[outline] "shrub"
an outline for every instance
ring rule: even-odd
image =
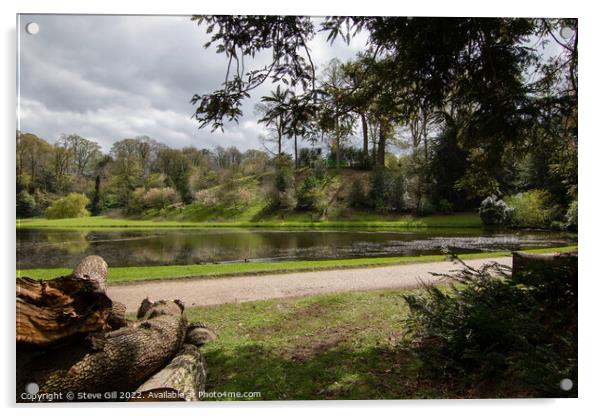
[[[37,206],[36,202],[33,196],[29,194],[26,190],[23,190],[17,194],[16,199],[16,215],[21,218],[26,217],[30,217],[35,215]]]
[[[321,188],[321,184],[316,177],[309,175],[311,176],[306,177],[302,185],[296,193],[297,204],[297,208],[307,210],[323,211],[327,206],[326,196]]]
[[[389,176],[385,170],[381,168],[374,170],[371,176],[370,187],[368,195],[371,207],[378,211],[386,211],[389,207],[389,200],[390,180]]]
[[[449,201],[446,199],[441,199],[439,202],[438,207],[438,211],[443,214],[449,214],[453,213],[454,209],[453,204]]]
[[[226,205],[231,208],[237,209],[241,209],[249,205],[253,199],[253,193],[249,190],[242,186],[237,186],[239,187],[234,187],[228,191],[220,195],[220,202]]]
[[[482,222],[486,225],[508,225],[512,216],[512,210],[502,199],[498,199],[497,195],[491,195],[483,200],[480,205],[479,214]]]
[[[202,205],[208,207],[212,207],[218,204],[218,198],[213,190],[204,189],[199,191],[195,193],[195,199]]]
[[[366,186],[364,181],[360,178],[356,178],[352,183],[348,196],[348,206],[355,208],[362,208],[368,206],[368,199],[366,193]]]
[[[86,207],[90,202],[88,198],[84,194],[76,193],[70,193],[70,194],[53,202],[46,210],[45,215],[47,219],[73,218],[90,216],[90,214]]]
[[[416,210],[416,214],[419,216],[424,216],[433,215],[435,212],[435,207],[432,202],[430,198],[426,196],[422,196],[422,197],[418,206]]]
[[[508,277],[507,268],[491,263],[479,269],[466,267],[449,278],[458,284],[445,289],[433,285],[418,293],[404,296],[410,308],[410,313],[404,323],[423,369],[431,375],[467,384],[466,388],[471,389],[485,382],[490,385],[505,377],[516,391],[527,392],[535,390],[536,394],[557,396],[563,393],[558,386],[559,381],[568,377],[575,381],[577,352],[576,335],[576,269],[568,267],[550,267],[548,262],[544,268],[531,267],[519,276]],[[568,394],[577,394],[575,389]]]
[[[293,209],[296,205],[296,201],[295,196],[291,189],[283,192],[278,191],[275,187],[268,192],[268,204],[271,209]]]
[[[507,198],[508,206],[512,208],[511,221],[513,225],[521,227],[547,227],[558,214],[558,206],[553,204],[551,195],[546,191],[536,189],[517,194]]]
[[[579,201],[575,200],[570,204],[565,216],[566,224],[567,222],[567,227],[570,229],[576,230],[578,227],[578,202]]]
[[[178,194],[174,189],[170,187],[164,188],[152,188],[145,192],[142,198],[144,208],[164,209],[178,201]]]

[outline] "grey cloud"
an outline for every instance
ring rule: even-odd
[[[244,115],[240,123],[227,125],[224,132],[211,133],[209,129],[199,130],[196,122],[191,117],[195,108],[189,102],[193,94],[208,92],[219,87],[225,74],[226,61],[224,56],[203,48],[208,35],[186,16],[105,16],[83,15],[21,15],[20,72],[20,127],[22,131],[35,133],[52,142],[62,134],[75,132],[99,142],[106,151],[112,143],[124,137],[147,135],[173,147],[198,146],[235,145],[243,149],[262,147],[257,138],[263,129],[257,125],[253,109],[261,96],[268,93],[272,85],[265,85],[257,89],[243,107]],[[319,34],[310,44],[315,62],[322,66],[335,56],[344,60],[353,57],[363,46],[360,39],[354,41],[350,47],[339,41],[332,46],[326,46],[324,34]],[[23,28],[30,20],[40,24],[40,33],[34,36],[26,34]],[[267,63],[270,55],[265,53],[246,65],[256,67]]]

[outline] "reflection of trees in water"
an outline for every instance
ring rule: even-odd
[[[64,250],[70,254],[75,254],[84,253],[90,248],[90,244],[87,238],[89,231],[83,230],[78,231],[59,233],[50,233],[46,235],[46,240],[51,243],[59,245],[60,249]]]
[[[419,232],[340,230],[333,231],[309,230],[154,230],[100,231],[18,230],[17,255],[18,266],[22,268],[47,267],[63,267],[75,264],[85,255],[96,254],[104,257],[112,267],[121,266],[186,264],[265,259],[285,260],[292,259],[316,259],[439,253],[442,246],[449,247],[458,252],[458,247],[472,251],[484,251],[504,245],[511,248],[529,246],[560,245],[564,242],[571,243],[565,234],[521,232],[492,233],[467,231],[461,232]]]

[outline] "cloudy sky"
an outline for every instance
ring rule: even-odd
[[[33,133],[53,143],[63,134],[75,133],[98,142],[106,152],[118,139],[146,135],[175,148],[193,145],[200,148],[235,145],[241,149],[262,148],[258,138],[263,129],[257,125],[253,107],[260,97],[269,93],[272,85],[265,85],[255,91],[253,97],[244,104],[244,116],[240,122],[227,125],[223,133],[211,132],[209,127],[199,131],[197,122],[191,118],[195,107],[189,103],[193,94],[213,91],[219,87],[225,76],[226,61],[224,56],[202,46],[208,39],[204,31],[186,16],[109,16],[75,15],[21,15],[19,29],[20,131]],[[353,40],[351,46],[339,41],[332,46],[326,44],[324,35],[319,35],[311,43],[312,57],[318,65],[323,65],[335,57],[344,60],[349,59],[365,47],[365,35]],[[39,23],[39,32],[33,36],[24,30],[28,22]],[[268,56],[260,56],[254,65],[265,63]]]

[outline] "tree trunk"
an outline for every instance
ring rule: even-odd
[[[67,392],[104,393],[113,391],[122,392],[134,391],[147,378],[165,365],[181,348],[186,332],[187,324],[182,305],[179,301],[157,301],[147,308],[142,320],[129,327],[122,328],[102,335],[94,346],[81,342],[61,349],[47,351],[17,364],[17,400],[24,389],[25,384],[32,382],[38,383],[40,393],[62,393],[64,399]],[[111,401],[127,399],[130,397],[109,397]],[[103,396],[96,400],[108,399]]]
[[[513,252],[512,274],[512,278],[518,282],[533,285],[537,285],[542,284],[537,279],[545,278],[547,269],[556,268],[562,268],[566,270],[567,279],[570,279],[566,282],[576,290],[577,289],[578,267],[578,257],[576,252],[572,252],[552,254],[537,254],[518,252]]]
[[[294,160],[295,168],[298,168],[298,155],[297,140],[297,136],[295,133],[294,138]]]
[[[363,165],[364,163],[364,168],[368,167],[367,165],[369,158],[369,145],[368,126],[365,114],[361,113],[360,112],[360,117],[362,126],[363,140],[363,150],[364,158]]]
[[[378,166],[383,167],[385,166],[385,161],[386,139],[386,130],[381,121],[381,125],[379,127],[379,135],[377,155],[377,161],[376,161]]]
[[[204,390],[207,373],[207,368],[206,363],[202,354],[197,346],[190,344],[185,344],[182,349],[166,367],[161,370],[140,386],[136,391],[138,393],[132,401],[196,401],[200,400],[199,393]]]
[[[25,277],[16,279],[16,340],[18,344],[48,347],[91,332],[102,332],[110,329],[109,320],[112,310],[112,303],[106,294],[106,282],[107,266],[103,259],[97,256],[88,256],[78,264],[71,275],[45,281],[36,280]]]

